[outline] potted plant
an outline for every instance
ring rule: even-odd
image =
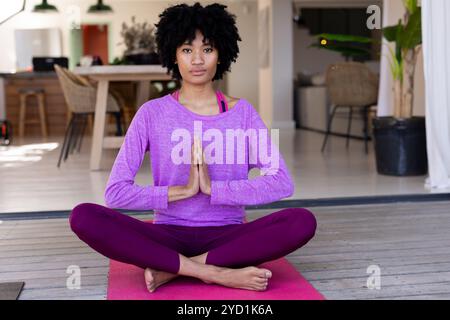
[[[156,52],[156,44],[154,32],[155,28],[146,22],[142,23],[137,23],[133,15],[131,27],[124,22],[122,25],[121,35],[124,41],[118,44],[125,44],[126,48],[124,52],[123,59],[123,64],[161,64],[159,56]]]
[[[406,8],[404,16],[396,25],[383,28],[383,36],[390,42],[395,42],[395,50],[390,50],[391,56],[391,71],[394,81],[393,89],[395,98],[393,116],[383,117],[374,117],[373,122],[376,161],[378,173],[382,174],[399,176],[420,175],[426,174],[428,167],[426,149],[425,117],[413,116],[414,90],[414,79],[417,57],[421,49],[421,9],[417,4],[417,0],[402,0]]]

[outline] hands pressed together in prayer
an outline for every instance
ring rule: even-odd
[[[192,195],[196,195],[199,191],[210,196],[211,192],[211,183],[206,162],[205,157],[200,140],[196,137],[194,137],[194,142],[191,148],[191,163],[189,181],[188,180],[187,191]]]
[[[209,195],[211,195],[211,181],[208,172],[208,167],[205,159],[205,155],[202,148],[201,142],[198,137],[194,137],[194,141],[191,147],[191,158],[190,173],[187,185],[181,186],[170,186],[168,193],[168,201],[174,201],[191,197],[195,195],[199,192]]]

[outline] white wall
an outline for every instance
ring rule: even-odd
[[[269,18],[266,24],[269,31],[265,41],[263,37],[261,43],[268,42],[269,54],[267,66],[259,66],[260,104],[260,113],[266,125],[270,128],[291,129],[295,128],[295,124],[292,116],[293,112],[293,81],[294,77],[293,56],[293,31],[292,8],[290,0],[262,0],[258,2],[258,11],[263,12],[267,7],[269,10]]]
[[[272,20],[272,45],[271,49],[272,63],[272,89],[274,94],[273,99],[273,127],[289,129],[295,128],[295,123],[293,119],[293,81],[294,77],[293,56],[293,29],[292,8],[290,0],[274,0],[272,7],[273,13]]]
[[[259,107],[258,86],[258,49],[257,24],[258,8],[257,1],[244,1],[228,3],[223,1],[218,1],[227,5],[230,12],[236,15],[237,27],[242,41],[238,42],[240,50],[239,56],[236,62],[231,68],[232,72],[227,75],[227,88],[230,95],[237,97],[242,97],[249,101],[258,111]]]

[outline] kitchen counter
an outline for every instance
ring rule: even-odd
[[[21,72],[0,72],[0,77],[2,77],[6,79],[22,79],[37,78],[56,77],[56,72],[53,71],[43,72],[23,71],[19,71]]]
[[[45,89],[45,106],[48,131],[49,135],[61,135],[64,133],[67,121],[67,108],[63,94],[56,72],[0,72],[0,119],[5,118],[12,122],[14,136],[18,134],[19,112],[20,107],[19,90],[22,88],[37,87]],[[27,102],[28,106],[26,116],[27,119],[38,118],[37,100],[32,97],[28,97]],[[25,128],[25,136],[40,136],[40,129],[39,124],[28,124]]]

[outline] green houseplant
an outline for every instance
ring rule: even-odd
[[[130,27],[126,23],[122,23],[121,35],[124,41],[118,44],[125,44],[126,48],[121,63],[119,59],[117,59],[114,64],[160,64],[159,56],[156,52],[155,28],[146,22],[142,23],[137,23],[135,17],[132,15]]]
[[[422,38],[421,33],[421,9],[417,4],[417,0],[403,0],[405,8],[405,14],[396,25],[383,28],[383,35],[386,40],[395,44],[395,49],[390,51],[391,72],[394,82],[393,90],[394,96],[393,116],[383,117],[374,117],[373,122],[376,160],[378,173],[388,175],[405,176],[426,174],[428,166],[426,152],[425,118],[413,116],[414,92],[414,79],[418,54],[421,49]]]

